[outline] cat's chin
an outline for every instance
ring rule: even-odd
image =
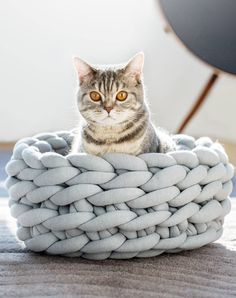
[[[111,116],[108,116],[100,120],[96,120],[96,122],[98,125],[105,126],[110,125],[108,126],[116,125],[120,123],[118,120]]]
[[[110,116],[108,116],[100,122],[102,125],[112,125],[117,124],[117,123],[116,119]]]

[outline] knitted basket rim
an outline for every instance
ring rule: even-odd
[[[206,137],[195,140],[192,136],[182,135],[172,136],[177,144],[177,150],[169,153],[147,153],[136,156],[119,153],[110,153],[101,157],[82,153],[68,154],[74,134],[73,130],[53,133],[44,133],[18,141],[14,148],[12,157],[6,167],[8,177],[6,183],[10,196],[9,203],[12,216],[16,218],[18,226],[17,235],[31,251],[70,256],[79,256],[91,259],[124,258],[156,256],[164,252],[176,252],[200,247],[216,240],[221,236],[224,217],[230,210],[229,196],[232,191],[232,178],[234,174],[234,168],[230,163],[222,145]]]

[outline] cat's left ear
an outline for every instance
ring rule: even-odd
[[[74,57],[74,63],[78,77],[80,84],[81,84],[85,82],[90,80],[92,76],[95,72],[95,69],[86,62],[80,58],[76,57]]]
[[[144,53],[142,52],[137,53],[134,57],[130,59],[128,63],[125,67],[124,72],[125,70],[125,75],[129,76],[130,78],[134,78],[138,81],[140,81],[142,75],[144,62]]]

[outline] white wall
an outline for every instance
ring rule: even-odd
[[[77,116],[74,109],[75,103],[75,76],[72,64],[72,55],[79,55],[93,63],[121,63],[138,51],[142,50],[146,53],[145,78],[153,119],[159,125],[173,131],[177,128],[182,118],[189,109],[211,71],[208,67],[196,59],[178,43],[174,37],[163,33],[163,23],[159,14],[156,0],[72,0],[68,1],[56,0],[42,0],[38,1],[26,0],[1,1],[0,8],[0,119],[0,141],[10,141],[42,131],[49,131],[72,128],[76,123]],[[236,124],[235,112],[236,104],[236,78],[225,76],[220,80],[200,114],[196,117],[186,132],[191,134],[202,135],[210,135],[236,142],[235,128]]]

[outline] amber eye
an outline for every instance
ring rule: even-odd
[[[94,101],[100,101],[101,100],[101,96],[98,92],[94,91],[91,91],[93,92],[90,92],[90,98]]]
[[[126,100],[126,99],[128,95],[129,94],[125,91],[121,91],[117,93],[116,98],[117,100],[122,101]]]

